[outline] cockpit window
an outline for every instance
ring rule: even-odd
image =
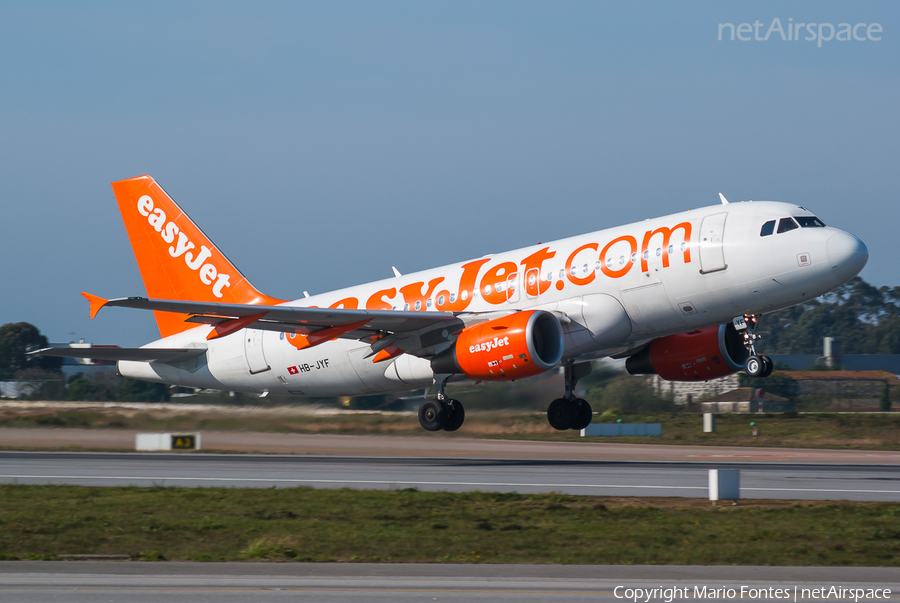
[[[798,228],[797,223],[791,218],[782,218],[779,222],[778,229],[777,231],[779,234],[793,230]]]
[[[760,234],[761,237],[768,236],[774,233],[775,226],[776,220],[772,220],[767,222],[762,226]]]
[[[820,227],[824,227],[826,226],[821,220],[814,216],[801,216],[793,218],[799,223],[800,227],[807,228]]]

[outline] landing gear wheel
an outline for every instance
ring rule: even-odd
[[[579,431],[586,428],[592,422],[592,408],[586,400],[579,399],[575,401],[577,404],[577,413],[570,427],[570,429],[578,430]]]
[[[418,417],[420,424],[425,430],[434,432],[441,430],[445,422],[447,415],[447,410],[443,404],[439,401],[433,400],[428,400],[421,405],[418,412]]]
[[[462,425],[465,419],[465,411],[463,405],[457,400],[453,399],[449,399],[444,402],[447,403],[447,410],[448,414],[444,422],[443,430],[450,432],[458,430]]]
[[[760,356],[752,355],[747,360],[745,364],[745,371],[748,376],[753,377],[762,377],[766,367],[765,363]]]
[[[774,363],[769,356],[762,355],[760,357],[764,365],[764,369],[761,377],[765,378],[770,376],[774,369]]]
[[[575,400],[563,398],[559,398],[551,402],[547,411],[548,420],[552,428],[562,431],[569,429],[574,422],[578,415],[578,409]]]

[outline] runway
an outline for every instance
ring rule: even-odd
[[[529,601],[597,601],[622,602],[627,588],[683,588],[689,596],[673,598],[677,601],[696,598],[694,588],[723,589],[723,596],[702,597],[709,601],[731,601],[740,597],[741,588],[777,588],[798,596],[791,601],[812,601],[812,597],[803,597],[802,589],[838,586],[855,589],[890,589],[892,594],[900,590],[900,571],[896,568],[874,568],[679,566],[599,566],[407,564],[322,564],[186,563],[13,562],[0,562],[0,602],[31,603],[53,601],[76,603],[124,601],[142,603],[189,600],[195,602],[315,601],[328,603],[418,601],[466,602],[471,601],[508,602]],[[728,589],[734,589],[735,597],[728,597]],[[649,600],[664,601],[663,595]],[[871,603],[874,599],[859,599]]]
[[[203,431],[202,436],[203,449],[210,452],[224,452],[326,456],[433,458],[573,460],[610,461],[683,461],[801,463],[848,465],[900,465],[900,451],[838,449],[781,448],[760,446],[730,446],[631,444],[616,443],[613,439],[585,438],[579,441],[554,441],[521,439],[475,438],[440,433],[416,436],[311,434],[233,431]],[[136,431],[119,429],[31,428],[0,427],[0,448],[9,450],[134,451]]]
[[[726,464],[708,461],[601,461],[502,459],[389,458],[253,455],[192,454],[0,452],[0,483],[39,484],[67,484],[97,486],[244,487],[293,487],[298,486],[387,489],[414,488],[433,491],[490,491],[527,493],[558,492],[579,495],[645,496],[706,498],[709,468],[740,468],[742,498],[768,499],[900,501],[900,465],[835,465],[804,463],[733,462]]]

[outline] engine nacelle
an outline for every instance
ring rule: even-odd
[[[561,359],[564,348],[563,330],[557,318],[549,312],[541,310],[519,312],[468,327],[461,331],[453,346],[432,359],[432,368],[435,374],[450,374],[461,373],[474,380],[513,380],[535,375],[553,368]]]
[[[626,370],[631,374],[657,374],[662,378],[669,381],[703,381],[725,376],[741,370],[749,354],[744,345],[742,337],[732,324],[724,324],[655,339],[641,351],[626,360]]]

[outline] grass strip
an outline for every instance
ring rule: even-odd
[[[313,561],[458,562],[632,564],[688,564],[900,566],[900,503],[744,501],[738,506],[712,506],[705,500],[484,493],[453,493],[335,489],[115,488],[63,486],[1,485],[0,490],[0,559],[51,559],[59,555],[127,555],[133,559],[218,561],[248,559]]]
[[[676,412],[624,414],[606,418],[594,416],[594,422],[662,423],[662,437],[582,438],[576,431],[557,432],[549,426],[545,413],[514,411],[474,411],[467,414],[466,422],[459,432],[429,434],[429,437],[466,437],[563,441],[701,445],[841,449],[900,450],[900,414],[851,414],[827,413],[791,414],[741,414],[719,415],[716,420],[716,432],[709,434],[702,432],[702,415],[698,413]],[[167,432],[174,431],[243,431],[289,433],[321,433],[355,435],[425,435],[413,414],[363,414],[351,412],[328,416],[292,415],[287,408],[283,415],[234,416],[227,413],[179,413],[175,411],[137,412],[80,410],[0,411],[0,427],[41,427],[119,429]],[[751,421],[760,429],[759,438],[753,439]]]

